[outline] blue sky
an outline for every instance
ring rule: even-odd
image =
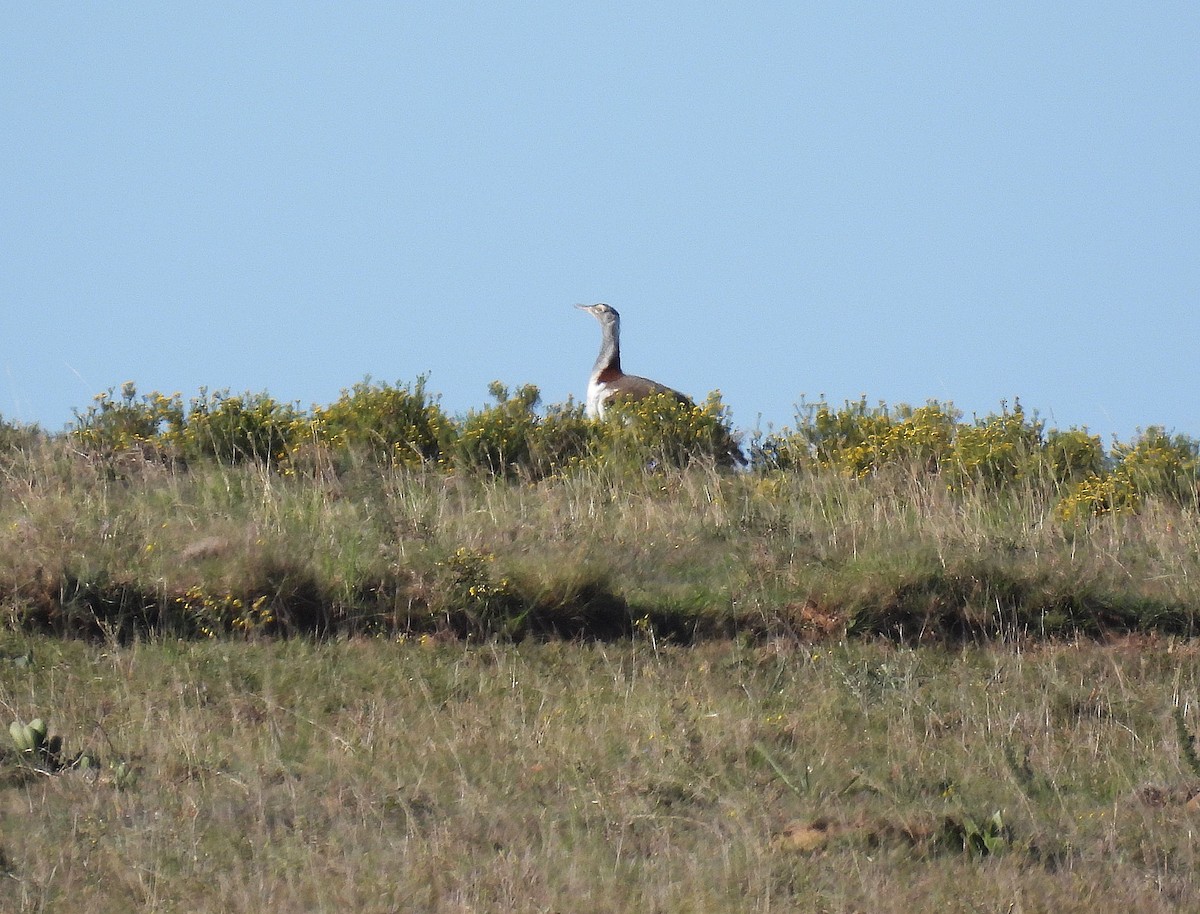
[[[789,424],[800,397],[918,403],[935,397],[982,416],[1016,397],[1051,423],[1126,438],[1150,423],[1200,436],[1195,348],[1200,335],[1200,5],[1164,3],[665,3],[20,4],[6,12],[0,46],[0,416],[60,429],[100,391],[133,379],[142,391],[257,390],[303,405],[330,402],[357,380],[411,381],[423,373],[455,414],[487,402],[487,382],[537,383],[548,403],[583,397],[599,328],[571,304],[606,300],[623,312],[625,367],[700,397],[719,387],[739,427]]]

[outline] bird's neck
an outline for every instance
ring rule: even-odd
[[[619,332],[617,327],[604,327],[601,348],[593,369],[593,377],[607,376],[609,377],[621,375],[621,369],[619,343]]]

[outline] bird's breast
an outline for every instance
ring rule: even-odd
[[[591,418],[603,418],[605,401],[610,397],[612,392],[605,380],[600,376],[592,378],[589,382],[587,392],[586,413]]]

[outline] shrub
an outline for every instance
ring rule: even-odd
[[[437,463],[452,446],[455,430],[453,424],[426,392],[426,378],[422,375],[413,386],[374,384],[368,378],[343,393],[338,401],[327,407],[313,410],[318,437],[336,451],[362,457],[391,466],[415,467],[424,463]]]
[[[540,400],[540,392],[535,385],[523,385],[510,395],[509,389],[498,380],[489,384],[489,392],[496,401],[494,405],[467,414],[454,447],[454,466],[466,471],[480,471],[498,477],[515,478],[528,473],[532,466],[532,438],[539,422],[535,409]]]
[[[198,396],[190,401],[185,424],[175,437],[182,454],[188,458],[207,457],[229,464],[252,462],[263,464],[279,464],[285,462],[307,425],[299,411],[293,406],[280,403],[265,393],[231,395],[228,390],[210,393],[202,388]]]
[[[70,434],[88,452],[101,455],[109,455],[133,449],[147,449],[160,450],[182,431],[184,423],[184,412],[180,394],[174,394],[169,397],[157,392],[139,397],[134,381],[123,383],[119,398],[112,389],[97,395],[85,413],[76,412]]]
[[[1161,427],[1149,427],[1132,444],[1116,444],[1113,453],[1115,463],[1111,471],[1093,472],[1073,484],[1056,509],[1060,519],[1071,522],[1111,513],[1137,512],[1146,497],[1160,497],[1193,508],[1197,502],[1197,486],[1200,467],[1200,443],[1184,435],[1168,436]]]
[[[931,401],[924,406],[913,408],[903,404],[895,410],[896,419],[875,444],[874,462],[866,470],[876,470],[889,463],[896,463],[921,468],[930,473],[937,472],[951,456],[958,426],[957,421],[959,414],[951,405]]]
[[[603,463],[616,468],[683,467],[698,459],[710,460],[722,468],[745,463],[739,444],[731,429],[719,392],[712,392],[702,406],[679,401],[674,394],[665,393],[630,402],[615,401],[607,408],[605,418],[600,424],[593,457]]]
[[[833,409],[823,400],[816,403],[802,403],[798,410],[796,431],[785,429],[778,435],[769,437],[759,448],[756,457],[769,469],[814,471],[832,469],[853,477],[865,477],[889,465],[910,465],[934,473],[950,455],[956,431],[958,414],[951,405],[931,401],[922,407],[914,408],[904,404],[891,408],[883,403],[870,407],[864,397],[856,401],[847,401],[841,409]]]
[[[1005,407],[999,415],[991,415],[970,425],[960,424],[953,437],[953,476],[957,485],[981,484],[993,490],[999,490],[1014,482],[1026,480],[1037,473],[1043,452],[1043,424],[1035,418],[1027,418],[1018,401],[1011,412]]]
[[[1116,444],[1112,453],[1117,462],[1114,472],[1126,476],[1132,488],[1141,495],[1152,495],[1170,499],[1180,503],[1194,505],[1197,493],[1198,453],[1200,453],[1200,442],[1185,435],[1170,436],[1160,427],[1153,426],[1145,430],[1131,445]]]
[[[838,469],[855,476],[863,476],[878,464],[879,442],[888,434],[893,424],[892,414],[882,402],[875,407],[868,407],[863,396],[856,402],[847,401],[842,409],[832,410],[823,400],[816,404],[801,404],[797,417],[797,436],[807,444],[818,467]]]
[[[1089,434],[1086,430],[1072,429],[1064,431],[1052,429],[1047,435],[1044,447],[1045,461],[1055,485],[1062,486],[1092,476],[1100,475],[1105,469],[1107,458],[1099,436]]]
[[[864,397],[836,409],[824,401],[800,404],[796,427],[765,437],[754,449],[754,465],[761,470],[819,472],[830,470],[859,479],[879,472],[886,467],[902,467],[929,474],[942,474],[952,490],[981,486],[997,492],[1016,483],[1043,484],[1055,489],[1103,474],[1107,459],[1098,437],[1077,429],[1045,431],[1044,422],[1025,413],[1018,400],[1011,411],[1003,403],[1001,412],[964,424],[952,405],[930,400],[924,407],[868,405]],[[1092,482],[1087,499],[1105,498]],[[1108,493],[1119,501],[1122,496],[1116,492]]]
[[[587,420],[582,405],[570,400],[565,404],[548,407],[542,416],[536,410],[541,397],[535,385],[524,385],[511,394],[505,385],[495,381],[488,389],[496,401],[495,405],[467,415],[455,444],[455,465],[463,470],[480,471],[496,476],[534,480],[579,467],[606,467],[621,470],[684,466],[698,458],[710,459],[723,467],[745,462],[729,424],[719,394],[714,392],[702,406],[679,402],[674,395],[664,394],[629,403],[614,403],[602,421]]]
[[[173,608],[181,613],[186,625],[204,637],[213,638],[234,632],[249,634],[269,629],[276,621],[269,595],[259,594],[248,599],[233,593],[213,592],[199,585],[194,585],[175,598]]]
[[[1112,513],[1126,513],[1136,511],[1140,506],[1141,498],[1124,473],[1097,473],[1076,481],[1055,507],[1055,511],[1060,519],[1069,523],[1076,523],[1090,518]]]
[[[524,620],[525,610],[508,577],[495,577],[492,571],[493,554],[460,548],[444,560],[436,563],[438,582],[438,599],[430,608],[437,616],[441,616],[449,628],[464,636],[471,637],[512,636],[517,634]]]
[[[0,417],[0,454],[27,449],[44,438],[42,431],[37,425],[30,425],[10,422]]]
[[[568,398],[567,403],[548,406],[533,432],[530,444],[530,467],[535,478],[540,478],[581,466],[595,447],[597,433],[596,424],[585,416],[584,406]]]

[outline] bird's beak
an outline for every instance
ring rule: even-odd
[[[591,305],[580,304],[576,304],[573,306],[580,310],[591,311]]]

